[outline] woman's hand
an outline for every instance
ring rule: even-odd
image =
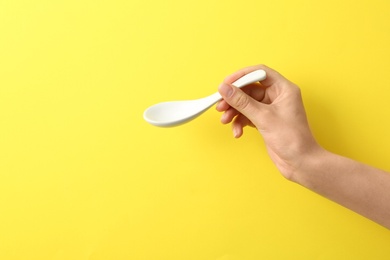
[[[315,140],[310,130],[302,100],[300,89],[294,84],[274,70],[263,65],[258,65],[242,69],[227,77],[219,87],[219,91],[223,98],[217,105],[217,110],[223,113],[221,122],[225,124],[232,122],[234,137],[239,138],[243,133],[244,126],[251,126],[256,127],[264,139],[269,155],[285,178],[292,180],[294,174],[304,161],[305,157],[322,150]],[[231,83],[246,74],[259,69],[264,69],[267,74],[267,78],[260,83],[252,84],[240,89],[234,87]]]
[[[308,124],[299,88],[275,71],[263,65],[245,68],[227,77],[219,87],[219,91],[224,99],[216,105],[218,111],[224,112],[221,121],[226,124],[233,121],[233,130],[235,137],[240,137],[243,133],[243,128],[248,125],[256,127],[263,137],[270,156],[273,161],[284,177],[295,182],[360,214],[369,218],[390,229],[390,174],[384,171],[325,150],[318,145],[311,132]],[[264,69],[267,74],[267,78],[259,84],[254,84],[245,87],[241,90],[230,84],[245,74],[258,69]]]

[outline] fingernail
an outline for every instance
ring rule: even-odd
[[[221,95],[225,97],[230,97],[232,95],[233,91],[232,87],[229,85],[225,83],[222,83],[219,87],[218,89]]]
[[[238,130],[235,128],[233,128],[233,134],[234,138],[238,138],[239,136]]]
[[[215,108],[217,108],[215,109],[219,111],[220,102],[218,102]]]

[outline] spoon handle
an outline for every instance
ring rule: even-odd
[[[233,85],[239,88],[240,88],[249,84],[264,80],[266,77],[266,72],[263,70],[256,70],[254,71],[249,73],[240,78],[231,84]]]

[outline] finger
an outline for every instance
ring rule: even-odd
[[[258,101],[262,101],[264,100],[266,88],[259,83],[253,83],[255,84],[251,84],[240,89],[250,96],[254,99]]]
[[[230,106],[225,100],[220,100],[222,101],[219,101],[216,107],[216,110],[220,112],[222,112],[227,110],[231,107]]]
[[[224,124],[228,124],[228,123],[232,122],[233,118],[239,114],[239,112],[235,109],[233,108],[231,108],[226,111],[225,112],[222,116],[221,118],[221,122]]]
[[[232,124],[232,129],[234,137],[237,138],[241,137],[243,134],[243,130],[245,126],[249,126],[252,125],[252,124],[249,119],[241,114],[240,113],[234,120]]]
[[[245,93],[249,95],[256,100],[260,101],[264,98],[265,92],[264,86],[263,88],[261,85],[262,84],[252,84],[241,88]],[[230,106],[226,101],[222,99],[223,100],[218,101],[217,106],[216,104],[216,109],[221,112],[227,110]]]
[[[255,120],[255,116],[260,109],[261,112],[261,106],[266,106],[251,97],[245,93],[240,89],[230,84],[222,83],[218,89],[223,98],[230,106],[234,108],[238,111],[246,116],[251,121]]]
[[[255,83],[241,88],[244,92],[252,97],[256,100],[260,101],[264,101],[263,100],[265,96],[265,91],[264,87],[260,84],[259,83]],[[217,111],[222,112],[227,110],[231,107],[226,101],[222,99],[217,103],[216,108]]]

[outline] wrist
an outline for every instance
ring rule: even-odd
[[[296,183],[309,188],[312,185],[311,180],[314,176],[320,173],[320,172],[328,167],[328,162],[332,160],[330,158],[333,154],[319,145],[315,145],[308,153],[303,154],[299,165],[291,176],[290,180]]]

